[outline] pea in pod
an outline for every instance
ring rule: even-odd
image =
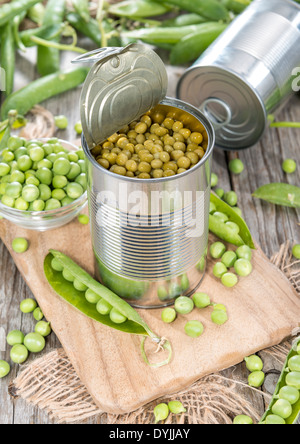
[[[222,4],[229,10],[234,12],[235,14],[239,14],[241,13],[251,4],[252,0],[222,0]]]
[[[261,199],[273,204],[283,206],[294,208],[300,208],[300,187],[295,186],[284,183],[272,183],[263,186],[258,189],[253,193],[253,197]]]
[[[212,214],[209,215],[209,230],[218,237],[223,240],[237,246],[248,245],[251,249],[255,249],[254,241],[253,240],[249,229],[246,223],[243,218],[238,215],[231,207],[215,195],[216,194],[211,193],[210,201],[215,205],[216,211],[226,214],[231,222],[233,222],[238,225],[239,229],[239,233],[237,233],[228,226],[217,217]]]
[[[168,12],[170,8],[161,2],[157,3],[149,0],[127,0],[129,1],[124,1],[110,6],[109,13],[115,15],[123,17],[135,17],[144,18],[157,16],[162,15]]]
[[[230,16],[227,9],[220,1],[216,0],[168,0],[168,3],[181,9],[201,15],[209,20],[213,20],[217,21],[222,20],[228,20]],[[162,0],[155,0],[156,2],[160,2]]]
[[[7,97],[12,93],[14,85],[15,61],[15,42],[13,32],[13,26],[11,23],[7,23],[6,25],[1,28],[1,68],[5,70],[6,76],[5,75],[6,80],[6,84],[5,93]]]
[[[20,14],[29,9],[36,4],[41,2],[41,0],[17,0],[12,2],[6,3],[1,5],[0,10],[0,26],[2,26],[7,23],[12,21],[15,16]]]
[[[296,424],[300,415],[300,396],[298,397],[298,401],[294,402],[290,399],[294,397],[294,401],[297,400],[297,395],[293,394],[298,390],[298,394],[300,395],[300,372],[294,372],[288,367],[294,359],[300,358],[300,356],[297,352],[297,345],[299,348],[300,342],[300,338],[294,344],[289,354],[288,355],[281,374],[272,399],[267,409],[260,422],[260,424],[268,424],[268,416],[271,420],[276,415],[278,417],[282,406],[276,407],[276,403],[281,400],[285,400],[285,406],[287,405],[292,412],[288,418],[281,417],[285,420],[285,424]],[[288,406],[290,402],[291,407]]]
[[[169,363],[172,355],[172,349],[170,343],[166,340],[158,337],[143,320],[137,312],[129,304],[107,288],[94,279],[66,255],[56,250],[51,250],[44,260],[44,272],[48,282],[57,294],[64,300],[89,318],[93,320],[109,327],[123,332],[143,336],[141,347],[142,355],[147,364],[153,367],[159,367]],[[100,300],[103,300],[116,311],[126,320],[121,323],[117,323],[112,320],[110,314],[101,314],[97,311],[96,306],[87,301],[84,294],[88,289],[98,296]],[[163,362],[156,364],[151,364],[148,359],[145,352],[144,344],[147,337],[151,338],[157,344],[169,352],[168,358]],[[66,272],[74,278],[74,283],[66,280],[62,272],[55,270],[52,266],[54,257],[64,273]],[[77,284],[75,288],[75,280]]]

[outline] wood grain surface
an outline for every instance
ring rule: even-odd
[[[288,182],[298,186],[300,182],[299,168],[296,174],[288,176],[281,171],[281,164],[284,159],[290,157],[295,159],[300,165],[300,131],[293,129],[270,129],[255,147],[237,154],[215,150],[213,168],[219,177],[219,185],[226,190],[235,189],[239,198],[239,205],[252,232],[265,254],[270,257],[278,251],[281,244],[288,241],[300,243],[299,218],[299,210],[274,206],[251,198],[251,194],[257,187],[270,182]],[[19,311],[19,304],[24,298],[32,297],[32,292],[18,270],[10,253],[0,241],[0,359],[9,360],[9,349],[5,343],[5,336],[8,331],[19,329],[29,333],[34,327],[32,316],[24,315]],[[27,404],[23,399],[13,400],[8,393],[8,384],[20,371],[20,366],[13,366],[10,376],[0,381],[0,424],[55,424],[55,420],[48,417],[44,411]],[[69,128],[65,131],[57,131],[57,137],[72,141],[75,137],[73,127],[80,117],[78,104],[80,88],[48,101],[42,104],[55,115],[64,114],[69,118]],[[19,53],[17,59],[16,81],[15,90],[21,87],[38,76],[35,69],[35,49],[31,49],[25,54]],[[271,393],[277,382],[273,375],[281,369],[266,353],[260,353],[267,369],[266,381],[261,390]],[[300,96],[296,95],[276,118],[280,120],[300,121]],[[184,72],[184,68],[168,67],[169,79],[168,95],[174,98],[176,84],[180,75]],[[244,363],[224,370],[222,375],[246,381],[248,373]],[[265,408],[264,397],[258,393],[244,389],[244,396],[251,401],[254,407],[262,414]],[[229,159],[239,156],[246,166],[245,172],[239,176],[232,175],[228,169]],[[60,341],[53,333],[47,340],[47,346],[44,353],[60,346]],[[66,52],[62,54],[62,67],[69,69],[74,54]],[[86,423],[93,424],[102,423],[103,419],[97,416]],[[79,45],[89,48],[89,41],[81,41]],[[33,354],[28,361],[30,362],[36,358]]]

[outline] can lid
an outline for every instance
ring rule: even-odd
[[[221,148],[227,150],[236,150],[248,148],[256,144],[264,133],[267,122],[267,115],[263,101],[259,96],[247,82],[235,73],[218,66],[194,66],[187,71],[180,80],[177,89],[177,97],[193,105],[201,110],[211,122],[215,128],[216,136],[216,145]]]
[[[83,132],[90,149],[103,142],[109,137],[131,122],[139,118],[157,104],[166,96],[168,84],[168,78],[165,66],[160,57],[147,46],[140,44],[131,44],[124,48],[104,48],[77,58],[74,62],[95,62],[90,71],[83,86],[80,102]]]

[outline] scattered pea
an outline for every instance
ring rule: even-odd
[[[226,266],[221,262],[218,262],[214,265],[213,270],[213,275],[218,278],[222,278],[223,275],[227,274],[228,270]]]
[[[249,261],[251,261],[252,257],[252,252],[249,246],[244,245],[237,248],[239,249],[236,250],[236,254],[239,259],[245,259]]]
[[[233,423],[235,425],[251,425],[253,424],[253,420],[249,416],[243,415],[239,415],[234,418]]]
[[[78,216],[78,221],[83,225],[88,225],[89,223],[89,217],[86,215],[82,214]]]
[[[234,263],[234,267],[236,272],[239,276],[245,277],[251,274],[253,268],[251,262],[246,259],[239,259]]]
[[[194,303],[192,299],[184,296],[181,296],[176,299],[174,307],[177,313],[184,315],[191,313],[191,312],[194,308]]]
[[[196,320],[192,320],[192,321],[187,322],[185,326],[185,333],[189,336],[193,338],[197,338],[202,335],[204,331],[204,327],[202,323],[201,322]]]
[[[43,321],[39,321],[35,326],[35,333],[37,333],[44,337],[50,335],[51,331],[50,323],[48,322]]]
[[[45,347],[46,343],[44,338],[41,334],[34,332],[36,333],[30,333],[24,337],[24,344],[28,351],[32,352],[33,353],[38,353],[42,351]]]
[[[234,191],[230,191],[230,192],[225,193],[223,198],[226,203],[233,207],[236,206],[238,199],[237,195]]]
[[[8,345],[12,346],[16,345],[20,345],[24,343],[24,335],[21,331],[17,330],[12,330],[14,331],[9,332],[6,339],[8,344]]]
[[[221,280],[224,286],[230,288],[236,286],[238,282],[238,278],[235,274],[231,273],[225,273],[221,276]]]
[[[220,242],[216,242],[212,244],[210,248],[210,253],[211,255],[214,259],[218,259],[222,257],[226,251],[226,246],[222,243]]]
[[[217,186],[218,184],[218,180],[219,180],[217,175],[214,173],[212,173],[211,178],[211,187],[213,188]]]
[[[224,253],[221,259],[221,261],[228,269],[233,267],[237,259],[237,256],[235,252],[232,251],[228,251]]]
[[[31,313],[37,308],[37,304],[36,301],[30,298],[23,300],[20,304],[20,309],[22,312],[26,314]]]
[[[1,379],[7,376],[10,372],[10,366],[6,361],[2,360],[0,360],[0,379]]]
[[[171,308],[167,308],[162,311],[161,316],[162,321],[166,323],[171,323],[175,321],[177,315],[175,309]]]
[[[214,309],[213,313],[212,311],[211,318],[212,322],[218,325],[222,325],[224,324],[228,321],[228,317],[227,313],[223,310],[218,310]]]
[[[295,258],[299,260],[300,260],[300,244],[297,244],[293,246],[292,253]]]
[[[225,193],[224,189],[220,188],[216,188],[218,189],[215,189],[215,192],[220,199],[221,199],[223,198]]]
[[[83,130],[82,127],[82,126],[81,122],[77,122],[74,127],[75,131],[78,135],[81,135]]]
[[[36,321],[41,321],[44,317],[44,315],[42,311],[38,306],[33,312],[33,316]]]
[[[291,174],[295,172],[297,168],[297,166],[296,162],[292,159],[287,159],[283,161],[282,167],[283,171],[287,174]]]
[[[22,238],[15,238],[12,243],[12,249],[17,253],[21,254],[27,251],[29,246],[28,242],[26,239]]]
[[[192,298],[194,303],[196,307],[201,309],[210,306],[211,302],[210,297],[205,293],[195,293]]]
[[[67,117],[63,115],[59,115],[54,117],[55,124],[58,129],[65,130],[68,126],[68,121]]]
[[[244,170],[244,166],[243,162],[239,159],[234,159],[229,162],[229,169],[232,173],[237,174],[237,175],[242,173]]]
[[[250,387],[253,387],[258,388],[262,386],[264,382],[265,378],[265,374],[261,371],[257,371],[250,373],[250,374],[248,378],[248,383]]]
[[[12,361],[13,362],[17,364],[21,364],[25,362],[27,359],[29,354],[28,351],[27,347],[24,345],[18,344],[13,346],[10,352],[10,357]]]
[[[154,408],[155,423],[156,425],[159,421],[163,421],[167,419],[170,413],[168,405],[164,403],[161,403]]]
[[[258,371],[262,371],[264,366],[263,362],[259,356],[253,355],[248,357],[247,357],[243,360],[245,360],[247,369],[251,372]]]
[[[168,404],[169,409],[171,413],[176,414],[185,413],[187,411],[184,407],[182,403],[179,401],[170,401]]]

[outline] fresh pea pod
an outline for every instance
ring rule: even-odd
[[[180,9],[195,13],[203,16],[210,20],[216,20],[214,21],[223,20],[229,20],[229,13],[227,9],[223,4],[216,0],[168,0],[168,3],[172,5],[180,8]],[[155,0],[156,2],[160,2],[160,0]]]
[[[261,199],[274,204],[294,208],[300,208],[300,187],[295,186],[284,183],[272,183],[263,186],[258,189],[253,193],[253,197]]]
[[[124,1],[110,6],[109,13],[117,16],[133,18],[131,17],[137,17],[144,18],[157,16],[162,15],[168,12],[170,8],[161,2],[157,3],[150,0],[127,0],[129,1]]]
[[[197,24],[206,23],[207,19],[204,17],[194,13],[188,13],[190,14],[186,14],[178,15],[177,17],[163,21],[162,24],[163,27],[177,27],[193,25]]]
[[[17,110],[19,114],[24,115],[36,105],[54,96],[74,88],[83,83],[89,70],[85,68],[80,68],[67,73],[60,72],[40,78],[27,85],[23,88],[10,95],[4,102],[1,109],[1,113],[3,120],[8,116],[9,111],[13,109]]]
[[[5,72],[5,76],[6,81],[5,93],[7,97],[12,93],[14,84],[15,60],[15,41],[13,33],[13,24],[7,23],[1,30],[1,64],[0,62],[1,67]]]
[[[125,301],[95,280],[86,272],[68,257],[59,251],[51,250],[45,259],[44,266],[45,275],[50,285],[61,298],[78,310],[87,317],[109,327],[126,333],[140,335],[144,337],[142,344],[142,353],[143,357],[148,364],[152,366],[161,366],[170,362],[172,351],[169,341],[162,341],[150,328],[133,308]],[[169,352],[169,356],[167,360],[157,364],[150,364],[146,356],[144,348],[145,337],[149,337],[155,342],[160,345]],[[101,301],[105,301],[101,305],[110,309],[104,314],[100,314],[95,305],[87,301],[84,292],[89,290],[97,295]],[[53,267],[53,258],[56,263],[55,270]],[[118,323],[120,317],[122,322]],[[57,271],[58,268],[63,271]],[[113,317],[110,312],[114,313]],[[68,276],[68,280],[64,279]],[[69,281],[73,279],[73,283]]]
[[[41,0],[15,0],[15,1],[3,4],[0,8],[0,27],[9,22],[11,23],[14,17],[26,11],[36,4],[41,2]]]
[[[292,414],[288,418],[282,417],[285,421],[286,424],[296,424],[299,418],[300,414],[300,386],[293,385],[290,381],[289,375],[295,376],[300,384],[300,373],[298,372],[293,373],[288,367],[291,359],[298,356],[300,359],[300,356],[297,352],[297,348],[300,344],[300,338],[294,344],[289,354],[288,355],[281,374],[272,399],[267,409],[260,422],[260,424],[268,424],[268,417],[272,418],[274,414],[278,416],[278,408],[274,405],[280,400],[284,400],[286,405],[292,410]],[[298,390],[298,396],[296,395]],[[290,403],[291,409],[289,406]]]
[[[86,23],[89,22],[90,18],[89,8],[89,4],[88,0],[72,0],[72,3],[74,8],[77,13]]]
[[[38,3],[28,10],[27,16],[34,22],[41,26],[45,15],[45,8],[43,4],[42,3]]]
[[[216,39],[227,27],[227,25],[220,23],[215,23],[215,28],[211,24],[211,29],[207,30],[202,30],[194,34],[189,35],[185,37],[179,42],[177,43],[171,51],[170,57],[170,61],[172,65],[179,65],[188,63],[196,60]]]
[[[64,27],[63,23],[58,25],[44,26],[42,26],[38,28],[28,29],[20,32],[19,35],[23,45],[26,47],[31,47],[36,46],[36,44],[32,39],[32,37],[36,37],[41,38],[45,40],[51,40],[55,39],[61,34]]]
[[[175,44],[185,37],[189,35],[194,34],[201,32],[208,32],[215,29],[216,22],[201,23],[203,24],[185,26],[179,27],[160,27],[144,28],[131,31],[123,32],[121,37],[138,40],[142,40],[146,43],[157,44]]]
[[[38,46],[37,66],[39,74],[43,76],[59,71],[60,65],[60,51],[56,48],[51,48],[42,46]],[[43,22],[43,26],[59,25],[63,22],[65,11],[65,0],[49,0],[47,4],[44,18]],[[53,40],[54,42],[59,42],[59,37]]]
[[[213,214],[210,214],[209,219],[209,227],[210,231],[223,240],[237,246],[241,246],[245,244],[251,248],[255,250],[255,246],[249,229],[245,221],[227,204],[216,196],[215,194],[211,193],[210,200],[212,204],[214,204],[215,211],[223,213],[227,215],[229,221],[233,222],[238,225],[239,229],[239,233],[237,233],[228,226],[228,225]]]
[[[222,4],[229,10],[234,12],[235,14],[239,14],[241,13],[251,4],[252,0],[222,0]]]

